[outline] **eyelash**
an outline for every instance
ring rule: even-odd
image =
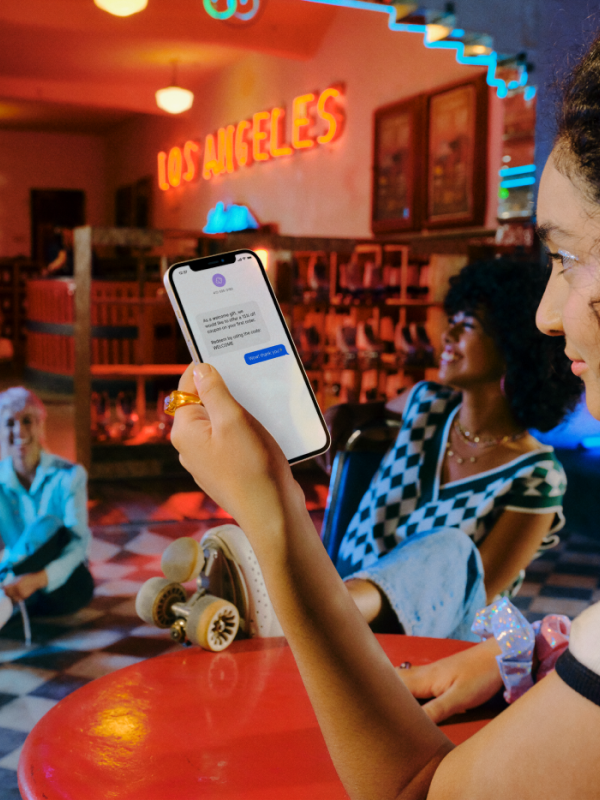
[[[562,275],[574,266],[578,264],[579,261],[577,257],[571,256],[567,253],[563,253],[559,251],[555,253],[549,251],[547,252],[550,270],[552,267],[552,261],[559,261],[563,269],[557,275]]]
[[[565,266],[565,257],[559,252],[554,253],[549,251],[547,252],[548,260],[548,265],[551,270],[554,261],[559,261],[562,268],[558,274],[563,275],[567,268]]]
[[[461,323],[463,327],[467,329],[473,330],[476,326],[474,324],[465,320],[457,321],[452,318],[448,319],[448,324],[451,326],[455,326]]]

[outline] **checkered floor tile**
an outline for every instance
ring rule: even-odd
[[[179,648],[169,640],[169,633],[143,624],[135,614],[134,596],[146,578],[158,575],[161,554],[170,541],[181,536],[201,537],[206,530],[227,520],[226,515],[193,486],[169,485],[169,481],[153,482],[92,485],[90,492],[90,518],[94,536],[90,565],[97,585],[91,605],[71,616],[32,621],[33,645],[28,650],[24,645],[21,619],[16,615],[0,632],[0,800],[18,800],[16,769],[21,749],[27,734],[40,718],[61,699],[90,681],[122,667]],[[574,615],[600,598],[600,543],[575,535],[564,534],[560,546],[531,564],[516,603],[532,621],[552,612]],[[327,487],[303,478],[307,503],[316,525],[320,529]]]

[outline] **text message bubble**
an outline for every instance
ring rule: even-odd
[[[289,354],[284,345],[277,345],[249,353],[244,354],[244,359],[247,364],[250,365],[277,358]]]
[[[253,346],[262,344],[269,341],[270,337],[257,301],[246,301],[235,305],[206,312],[195,317],[201,332],[209,356],[216,356],[229,352],[233,352]]]

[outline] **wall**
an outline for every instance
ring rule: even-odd
[[[204,227],[208,210],[218,201],[247,204],[262,223],[278,223],[281,234],[362,237],[370,237],[370,215],[373,111],[380,106],[451,83],[475,77],[482,69],[458,65],[451,53],[426,50],[419,35],[389,31],[385,14],[340,8],[315,59],[303,62],[250,54],[231,67],[216,74],[201,87],[195,87],[196,99],[193,110],[180,118],[158,118],[126,125],[109,137],[111,192],[119,185],[131,183],[146,174],[156,175],[156,153],[191,138],[203,139],[206,134],[277,105],[284,105],[290,115],[293,97],[343,80],[347,87],[346,102],[347,126],[342,138],[333,144],[298,153],[290,158],[255,165],[233,174],[163,192],[156,187],[154,217],[155,227],[198,229]],[[501,120],[498,102],[494,96],[491,106],[491,141],[489,224],[493,224],[496,208],[497,171],[500,162]]]
[[[85,191],[87,220],[90,224],[99,225],[107,223],[106,161],[105,156],[106,144],[102,136],[0,130],[0,257],[30,254],[30,189],[76,189]]]

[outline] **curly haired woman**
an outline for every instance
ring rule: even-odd
[[[444,306],[450,322],[443,336],[440,384],[422,382],[387,406],[404,417],[399,435],[373,479],[341,543],[336,566],[366,620],[377,630],[401,630],[412,635],[470,639],[474,614],[492,598],[512,585],[540,548],[557,542],[554,534],[563,526],[562,501],[567,479],[551,448],[539,443],[527,432],[529,428],[547,430],[557,425],[579,396],[581,383],[573,374],[559,342],[543,336],[535,326],[535,310],[543,293],[545,281],[538,266],[502,259],[468,265],[452,281]]]

